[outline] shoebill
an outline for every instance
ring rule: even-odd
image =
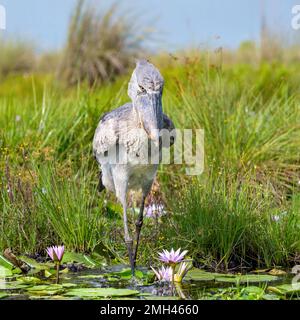
[[[157,68],[146,60],[141,60],[137,62],[128,86],[128,92],[131,102],[124,105],[102,116],[94,136],[93,147],[94,155],[101,169],[99,181],[100,190],[105,188],[114,193],[121,204],[123,209],[124,235],[129,257],[132,273],[134,275],[141,230],[143,223],[144,208],[145,200],[150,191],[162,158],[162,148],[170,148],[175,139],[174,123],[163,113],[162,104],[162,99],[164,80]],[[127,210],[127,193],[132,190],[141,190],[142,198],[135,228],[135,240],[131,235],[128,225]]]

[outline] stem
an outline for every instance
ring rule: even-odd
[[[175,267],[176,266],[172,265],[172,280],[173,286],[175,283],[175,279],[174,281],[175,273]]]
[[[58,263],[56,263],[56,284],[59,284],[59,270],[60,264]]]
[[[175,274],[175,264],[172,264],[171,269],[172,267],[172,294],[174,294],[175,288],[175,278],[174,280]]]

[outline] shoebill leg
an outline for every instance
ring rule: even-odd
[[[145,201],[147,196],[150,191],[152,184],[148,187],[144,190],[143,189],[142,201],[139,213],[138,218],[136,222],[136,246],[134,252],[134,267],[136,266],[136,262],[138,249],[139,245],[140,237],[141,230],[143,225],[144,209]]]
[[[123,210],[123,217],[124,229],[125,243],[127,247],[131,270],[133,277],[135,274],[135,269],[133,255],[133,240],[130,236],[128,225],[127,212],[127,210],[126,195],[125,198],[122,202]]]
[[[124,175],[122,171],[114,170],[113,174],[114,180],[114,184],[116,192],[117,197],[121,203],[123,208],[123,215],[124,233],[125,243],[127,247],[130,264],[132,273],[133,277],[135,272],[134,270],[133,249],[133,240],[131,236],[130,235],[128,224],[127,213],[127,194],[128,182],[126,179],[122,178]]]

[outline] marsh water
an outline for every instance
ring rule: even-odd
[[[62,271],[60,275],[60,283],[55,285],[55,277],[50,275],[45,276],[44,270],[24,275],[13,275],[0,277],[0,299],[8,300],[15,299],[53,299],[57,300],[64,299],[144,299],[148,300],[157,299],[243,299],[251,300],[262,299],[270,300],[285,299],[297,299],[300,288],[291,286],[293,275],[282,271],[277,277],[266,272],[253,273],[246,275],[240,275],[212,273],[197,269],[190,272],[182,283],[173,286],[169,283],[157,282],[144,277],[149,273],[146,268],[140,269],[137,278],[132,280],[128,267],[120,265],[98,269],[87,269],[78,272]]]

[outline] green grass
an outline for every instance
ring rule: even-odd
[[[281,64],[253,66],[240,64],[212,66],[206,60],[196,59],[183,63],[179,61],[161,69],[167,83],[163,100],[165,111],[179,128],[201,128],[205,130],[205,171],[199,178],[185,176],[184,166],[173,165],[162,167],[159,173],[161,192],[168,212],[167,216],[157,221],[147,220],[143,229],[139,263],[153,263],[159,249],[180,246],[187,249],[197,263],[219,269],[226,269],[238,266],[251,267],[278,265],[287,266],[299,260],[299,220],[300,124],[299,96],[297,89],[299,67]],[[122,237],[122,223],[119,207],[115,205],[115,199],[107,195],[96,193],[98,170],[92,155],[91,144],[94,132],[101,114],[126,102],[127,76],[114,83],[93,90],[83,86],[72,89],[65,89],[50,76],[36,75],[32,77],[10,77],[0,85],[0,211],[0,248],[12,247],[15,252],[41,252],[48,244],[63,243],[71,250],[92,251],[100,246],[109,251],[111,257],[124,261],[126,250]]]

